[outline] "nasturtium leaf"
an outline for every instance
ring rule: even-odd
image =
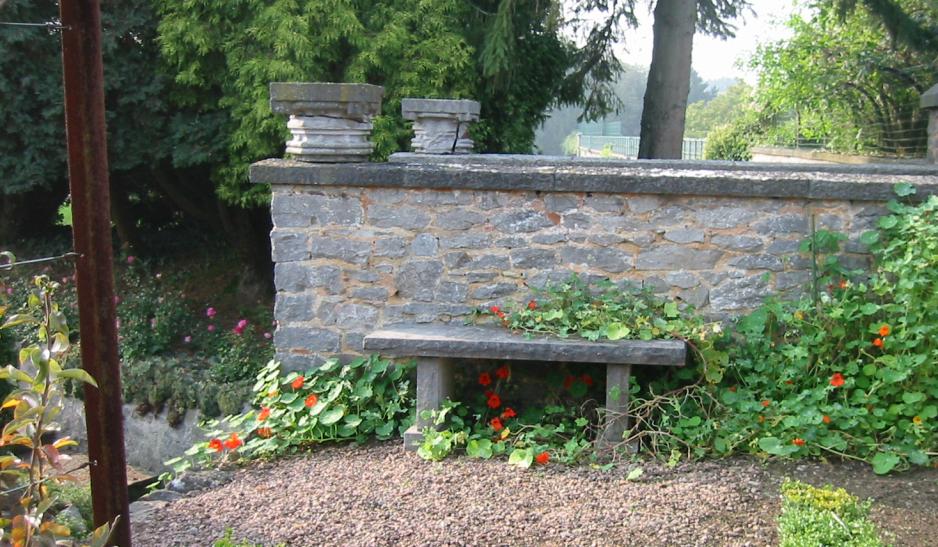
[[[643,475],[644,471],[642,467],[635,467],[627,474],[626,479],[628,481],[635,481]]]
[[[895,194],[900,197],[906,197],[912,195],[916,193],[916,189],[912,184],[903,182],[895,185],[894,190]]]
[[[878,231],[874,231],[870,230],[863,233],[860,237],[860,242],[864,245],[870,246],[876,243],[879,239],[880,235]]]
[[[323,425],[332,425],[338,422],[343,416],[345,411],[345,407],[341,405],[330,409],[323,412],[320,417],[320,423]]]
[[[487,459],[491,458],[493,454],[492,447],[492,441],[488,439],[472,439],[467,444],[466,452],[469,457]]]
[[[515,465],[524,469],[528,469],[532,465],[534,458],[534,453],[533,448],[529,447],[524,449],[517,448],[510,454],[508,463],[511,465]]]
[[[861,313],[865,315],[871,315],[880,310],[880,306],[874,303],[866,303],[860,307]]]
[[[873,466],[874,473],[882,475],[890,472],[899,464],[901,460],[896,454],[888,452],[879,452],[872,458],[871,462]]]
[[[906,392],[902,394],[902,400],[907,404],[912,404],[916,403],[925,399],[925,394],[920,392]]]

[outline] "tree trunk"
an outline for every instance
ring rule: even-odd
[[[689,88],[693,39],[697,18],[697,0],[658,0],[655,8],[653,29],[654,39],[651,65],[649,71],[642,116],[639,152],[638,157],[644,159],[680,159],[682,155],[682,145]]]

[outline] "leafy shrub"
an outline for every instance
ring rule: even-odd
[[[120,347],[122,358],[131,360],[164,353],[180,345],[186,333],[191,332],[193,326],[192,314],[187,304],[180,294],[169,287],[173,285],[161,283],[161,278],[150,274],[145,266],[136,261],[126,271],[122,279],[121,297],[118,301],[117,309],[119,320]]]
[[[713,160],[748,161],[752,159],[750,138],[740,126],[731,124],[725,124],[712,129],[707,135],[704,150],[704,159]]]
[[[166,462],[178,472],[195,465],[208,465],[220,456],[222,462],[237,457],[258,458],[288,453],[320,443],[354,440],[361,443],[370,438],[387,439],[399,435],[414,422],[414,395],[410,375],[414,367],[412,363],[401,364],[371,356],[342,364],[334,358],[303,374],[292,372],[282,376],[278,362],[272,360],[260,372],[252,389],[255,403],[261,409],[226,418],[226,424],[232,431],[221,430],[218,420],[207,422],[211,441],[193,446],[185,455]]]
[[[848,547],[879,547],[884,544],[879,540],[875,525],[868,518],[870,502],[861,503],[842,488],[834,489],[829,486],[818,488],[796,481],[786,480],[782,487],[782,512],[779,518],[780,547],[812,547],[822,545],[834,545]]]

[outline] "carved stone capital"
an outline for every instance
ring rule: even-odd
[[[270,84],[272,112],[289,114],[288,126],[293,137],[286,144],[286,153],[298,160],[312,162],[366,162],[374,147],[369,139],[373,126],[371,120],[380,113],[383,87],[366,84],[327,83],[288,83],[276,82]]]
[[[414,152],[426,154],[468,154],[472,152],[473,144],[467,133],[471,124],[479,119],[480,105],[478,101],[443,99],[423,99],[405,98],[402,102],[402,114],[405,119],[414,121],[415,138],[411,141]]]

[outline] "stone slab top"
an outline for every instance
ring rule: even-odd
[[[403,119],[414,120],[421,115],[425,115],[442,114],[465,118],[478,119],[480,112],[480,104],[478,101],[457,99],[430,99],[404,98],[401,103]]]
[[[327,114],[334,111],[347,112],[351,114],[365,114],[374,115],[379,114],[384,91],[383,87],[369,84],[304,82],[271,82],[270,87],[270,104],[273,112],[297,115],[318,115]]]
[[[921,95],[920,102],[920,107],[924,109],[938,109],[938,84],[935,85]]]
[[[741,162],[667,160],[619,160],[523,155],[486,155],[438,156],[398,153],[384,163],[318,164],[279,159],[264,160],[250,166],[250,180],[255,183],[283,185],[335,186],[559,192],[579,192],[809,199],[818,200],[886,201],[895,197],[894,185],[903,181],[916,186],[918,198],[938,193],[938,165],[919,164],[805,165]]]
[[[363,350],[387,356],[406,357],[432,357],[478,359],[648,365],[684,366],[689,358],[684,341],[668,340],[644,341],[637,340],[601,341],[589,341],[578,337],[564,338],[542,335],[530,337],[497,327],[422,324],[385,327],[364,337]]]

